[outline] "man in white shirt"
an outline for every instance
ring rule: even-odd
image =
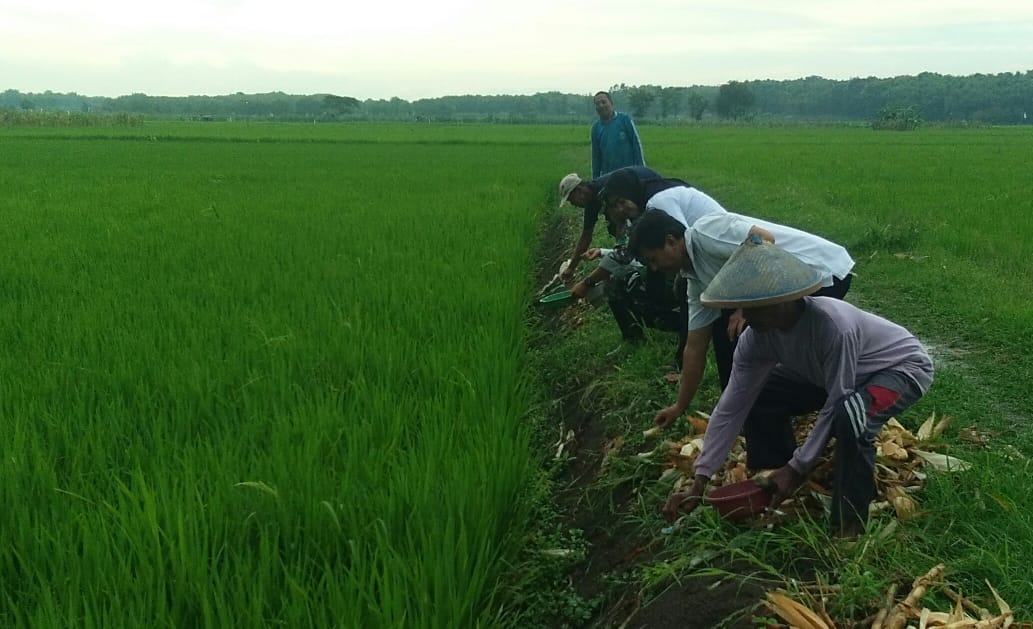
[[[633,225],[629,249],[634,256],[651,268],[671,273],[679,272],[687,279],[688,332],[684,352],[678,396],[674,404],[659,411],[654,419],[656,425],[666,427],[685,412],[699,387],[705,367],[707,350],[712,340],[722,385],[726,386],[731,372],[734,341],[747,326],[740,310],[712,308],[700,303],[700,296],[742,242],[753,233],[775,243],[821,274],[821,286],[816,295],[842,298],[848,290],[854,261],[843,247],[817,236],[789,227],[731,213],[712,214],[698,218],[690,228],[664,211],[650,209]]]

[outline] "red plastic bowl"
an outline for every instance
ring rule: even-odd
[[[770,504],[773,494],[769,491],[759,486],[752,480],[746,480],[716,488],[706,495],[706,501],[716,509],[723,518],[734,521],[743,520],[760,513]]]

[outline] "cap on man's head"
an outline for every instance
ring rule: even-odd
[[[759,307],[792,301],[820,290],[823,281],[823,273],[805,264],[793,255],[773,243],[763,241],[755,235],[747,239],[730,257],[700,296],[701,304],[713,308],[744,308]]]
[[[563,207],[567,202],[570,195],[577,186],[581,184],[583,180],[575,173],[570,173],[563,177],[559,184],[559,189],[560,207]]]

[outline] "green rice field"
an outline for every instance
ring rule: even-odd
[[[532,459],[522,421],[533,383],[523,363],[525,305],[538,218],[557,163],[555,146],[499,139],[496,144],[439,142],[432,139],[347,142],[330,134],[313,143],[307,126],[247,128],[190,127],[186,137],[0,137],[0,230],[5,236],[0,418],[4,431],[0,563],[0,624],[43,626],[473,626],[494,620],[493,590],[517,546],[528,508],[520,499]]]
[[[543,217],[555,211],[555,185],[565,172],[588,170],[588,127],[148,122],[133,128],[0,129],[0,232],[5,236],[0,327],[0,627],[466,627],[522,624],[505,592],[533,529],[541,460],[529,418],[550,374],[534,370],[528,342]],[[964,426],[981,425],[1026,456],[1033,455],[1029,390],[1033,373],[1033,129],[928,129],[906,134],[855,128],[642,127],[648,165],[698,185],[734,211],[795,225],[842,242],[859,262],[851,299],[896,320],[954,357],[917,410],[953,415],[952,437]],[[946,561],[965,584],[989,578],[1013,607],[1033,616],[1030,465],[959,447],[979,468],[965,480],[930,481],[927,517],[903,527],[914,542],[900,556],[867,558],[889,575],[889,564]],[[616,343],[615,327],[601,321],[590,332],[601,349]]]

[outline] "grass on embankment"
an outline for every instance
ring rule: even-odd
[[[1033,153],[1027,149],[1033,136],[1029,129],[931,130],[900,134],[857,129],[647,129],[644,133],[651,165],[666,174],[680,176],[712,194],[729,209],[803,228],[846,245],[858,262],[856,280],[848,300],[903,324],[936,349],[937,379],[928,395],[900,418],[913,429],[932,412],[954,418],[944,438],[950,453],[974,463],[971,472],[931,476],[919,499],[924,514],[883,539],[873,534],[851,549],[830,546],[822,522],[795,524],[771,531],[740,530],[705,516],[692,528],[666,541],[666,558],[639,572],[643,583],[658,586],[668,574],[698,574],[733,561],[755,565],[758,575],[821,578],[843,585],[843,594],[830,602],[830,610],[842,618],[859,618],[872,609],[892,581],[905,585],[940,561],[947,563],[949,578],[972,596],[989,596],[983,579],[989,580],[1023,619],[1033,616],[1033,589],[1028,569],[1033,563],[1033,483],[1029,483],[1033,445],[1027,389],[1033,376],[1033,313],[1028,296],[1033,277]],[[616,363],[614,371],[595,387],[608,393],[602,403],[626,410],[609,416],[611,432],[627,436],[619,464],[611,465],[607,484],[645,475],[631,455],[646,448],[638,436],[656,409],[673,399],[675,388],[662,382],[655,367],[668,358],[668,342],[659,338],[648,349]],[[615,328],[605,312],[596,312],[586,327],[569,332],[555,359],[556,378],[575,355],[588,373],[614,362],[604,354],[617,343]],[[658,510],[668,489],[650,481],[641,484],[637,517],[645,534],[661,540]],[[959,441],[958,432],[968,425],[995,433],[984,450]],[[718,393],[712,386],[699,394],[693,408],[710,411]],[[709,548],[719,556],[692,569],[687,563]],[[874,517],[872,531],[881,531],[889,516]],[[1022,457],[1008,458],[1012,446]]]

